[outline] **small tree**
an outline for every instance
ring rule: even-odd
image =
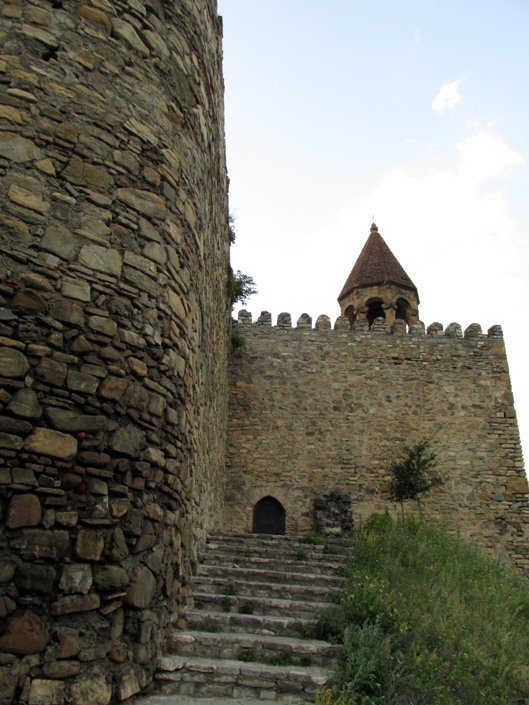
[[[419,504],[421,496],[427,494],[432,488],[444,485],[444,478],[433,469],[437,464],[437,455],[431,448],[430,440],[422,440],[411,446],[405,446],[403,459],[391,462],[389,470],[391,475],[389,500],[400,503],[402,516],[404,516],[404,500],[414,500]]]
[[[249,297],[257,293],[257,290],[253,279],[250,275],[244,274],[239,270],[233,274],[231,274],[230,283],[230,294],[232,306],[238,303],[245,304]]]

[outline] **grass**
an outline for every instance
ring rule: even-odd
[[[344,659],[336,675],[334,691],[326,692],[320,697],[330,705],[520,705],[529,703],[529,584],[526,579],[442,531],[414,518],[395,521],[387,515],[374,515],[354,536],[354,557],[347,568],[347,582],[334,607],[320,615],[315,628],[317,637],[344,643]]]
[[[296,556],[297,560],[304,561],[308,559],[308,552],[305,548],[299,547],[296,552]]]
[[[315,546],[325,545],[326,541],[325,535],[315,532],[311,532],[301,538],[302,543]]]
[[[221,602],[221,606],[224,612],[231,612],[235,604],[235,600],[233,598],[238,595],[238,590],[234,585],[230,584],[225,587],[223,591],[223,598]]]

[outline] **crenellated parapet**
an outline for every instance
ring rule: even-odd
[[[427,326],[420,320],[408,325],[401,319],[396,319],[388,330],[385,319],[380,317],[375,319],[371,326],[366,319],[358,319],[351,325],[350,320],[345,316],[338,316],[333,325],[330,317],[326,315],[319,315],[314,324],[311,316],[305,313],[301,314],[294,327],[291,314],[287,312],[278,313],[275,327],[272,323],[272,313],[263,310],[254,323],[251,313],[244,309],[239,311],[236,325],[243,327],[266,327],[284,330],[347,331],[354,335],[368,335],[375,336],[379,335],[403,337],[438,337],[471,339],[480,338],[503,339],[503,333],[501,325],[492,325],[484,335],[481,325],[477,323],[470,323],[463,332],[460,323],[452,322],[445,327],[439,322],[434,322]]]

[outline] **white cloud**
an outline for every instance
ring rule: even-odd
[[[462,102],[462,97],[459,91],[460,80],[457,80],[443,85],[434,99],[432,103],[432,109],[436,112],[440,114],[447,110],[453,110],[458,104]]]
[[[459,170],[469,180],[479,182],[492,178],[505,176],[513,167],[524,163],[522,156],[507,146],[496,137],[489,133],[484,129],[478,127],[476,132],[457,146],[461,161]]]

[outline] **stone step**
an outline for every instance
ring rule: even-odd
[[[243,554],[231,552],[215,552],[206,554],[202,563],[203,566],[234,567],[256,569],[266,569],[276,571],[285,571],[291,573],[304,573],[321,574],[333,576],[343,569],[343,560],[328,560],[326,555],[319,556],[318,560],[307,558],[289,558],[258,556],[253,556],[250,551]]]
[[[278,636],[304,638],[311,637],[313,630],[313,620],[287,617],[231,612],[222,612],[210,610],[184,609],[181,615],[186,622],[190,630],[196,630],[206,632],[213,632],[249,633],[267,636]]]
[[[293,600],[302,600],[320,602],[332,602],[332,595],[337,591],[335,586],[320,586],[309,584],[294,584],[275,582],[258,582],[251,580],[236,579],[197,575],[193,580],[196,593],[212,592],[226,597],[226,603],[229,607],[231,597],[246,596],[277,598]]]
[[[228,660],[249,661],[274,665],[324,666],[331,668],[333,663],[342,653],[342,647],[324,641],[304,639],[293,637],[271,636],[249,633],[244,634],[228,632],[217,633],[193,631],[180,631],[174,630],[169,635],[167,642],[170,653],[187,657],[195,656]]]
[[[166,655],[159,659],[156,681],[160,692],[132,701],[138,705],[256,705],[272,700],[285,705],[297,705],[314,702],[317,691],[329,681],[332,667],[341,654],[342,647],[309,638],[317,613],[331,607],[334,594],[343,586],[344,579],[339,573],[352,551],[340,541],[329,541],[324,545],[308,545],[297,537],[241,534],[217,534],[209,537],[205,554],[193,582],[193,605],[184,609],[175,621],[180,626],[187,623],[188,631],[173,629],[167,636],[167,649],[175,655]]]
[[[235,700],[231,697],[203,698],[194,698],[190,696],[172,695],[149,695],[147,696],[141,696],[128,700],[126,704],[135,705],[235,705],[263,705],[263,701],[255,699],[246,699],[238,698]]]
[[[237,702],[241,699],[274,700],[286,703],[314,702],[316,692],[329,681],[330,676],[327,670],[316,667],[272,666],[235,660],[224,660],[189,657],[167,656],[159,659],[156,678],[162,695],[177,693],[179,697],[214,698],[229,698]]]
[[[319,556],[331,556],[335,555],[340,556],[351,552],[351,545],[344,543],[326,543],[321,545],[308,543],[303,540],[280,541],[268,539],[235,538],[231,536],[208,538],[206,545],[206,550],[212,549],[222,551],[246,551],[250,550],[257,555],[272,553],[282,555],[289,555],[293,556],[299,553],[305,553],[316,558]]]
[[[324,611],[332,606],[333,602],[287,599],[268,597],[258,597],[247,595],[226,596],[222,594],[195,590],[194,595],[195,608],[199,610],[203,609],[222,610],[229,613],[244,613],[264,615],[288,616],[303,619],[313,619],[317,613]]]
[[[207,543],[215,543],[250,544],[256,546],[268,545],[281,547],[282,546],[295,545],[308,546],[317,550],[335,549],[342,550],[349,550],[351,546],[351,542],[346,536],[330,536],[324,537],[320,536],[315,540],[305,534],[250,534],[246,533],[242,534],[226,531],[228,532],[214,532],[210,533],[207,539]]]
[[[201,564],[198,569],[197,577],[204,577],[219,578],[226,580],[232,578],[235,582],[243,579],[247,582],[253,582],[260,583],[269,582],[276,585],[285,584],[290,585],[294,584],[299,585],[308,584],[315,587],[324,587],[330,590],[336,590],[343,586],[345,580],[343,576],[315,574],[310,572],[295,573],[279,570],[251,568],[235,566],[220,566]]]

